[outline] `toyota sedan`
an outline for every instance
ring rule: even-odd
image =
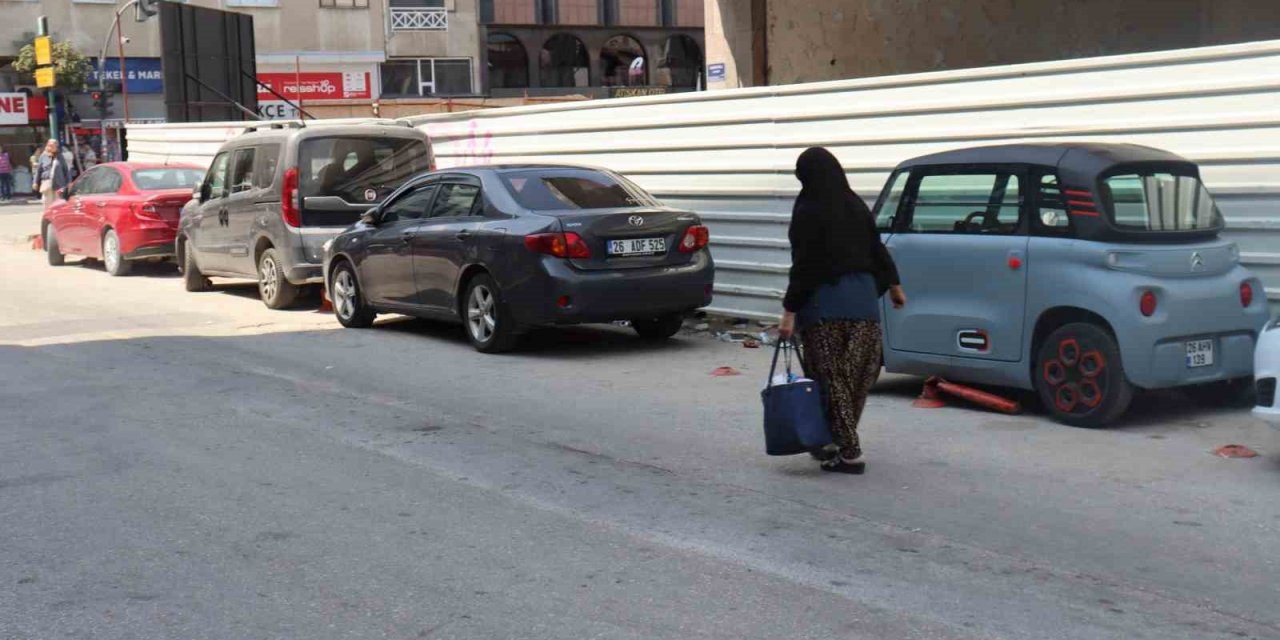
[[[620,175],[604,170],[575,166],[523,165],[474,167],[428,173],[412,179],[325,247],[326,284],[339,322],[348,327],[369,327],[378,313],[397,313],[462,321],[473,347],[485,353],[509,350],[528,327],[627,320],[642,338],[664,339],[678,332],[685,314],[711,302],[714,267],[708,246],[709,233],[696,213],[669,208]]]

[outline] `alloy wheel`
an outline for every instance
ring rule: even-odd
[[[121,259],[120,252],[119,240],[116,234],[110,232],[104,237],[103,244],[103,257],[106,269],[110,272],[115,273],[119,268]]]
[[[356,288],[354,278],[348,269],[340,269],[334,281],[333,290],[333,302],[336,313],[343,319],[350,319],[355,314],[356,296]]]
[[[259,281],[260,293],[264,300],[270,300],[274,299],[279,288],[279,281],[280,277],[279,270],[274,259],[270,256],[266,256],[262,260],[260,268]]]
[[[478,285],[473,288],[468,302],[467,313],[468,328],[476,342],[484,343],[491,340],[496,329],[496,302],[492,292],[489,288],[483,285]]]

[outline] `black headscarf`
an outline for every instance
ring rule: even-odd
[[[820,147],[812,147],[805,150],[796,161],[795,175],[803,185],[798,199],[829,206],[856,197],[849,184],[844,170],[837,158],[827,149]]]

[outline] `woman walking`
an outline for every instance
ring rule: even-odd
[[[47,210],[57,199],[57,191],[68,185],[71,181],[71,170],[63,154],[59,153],[59,143],[51,138],[47,143],[43,153],[39,155],[33,175],[33,181],[32,190],[40,193],[44,209]]]
[[[840,162],[827,149],[815,147],[805,150],[797,160],[796,174],[803,186],[794,206],[789,232],[793,261],[779,331],[784,340],[798,332],[803,347],[805,371],[822,386],[829,424],[835,445],[812,453],[826,471],[860,474],[865,470],[857,429],[868,393],[881,368],[882,335],[878,300],[886,288],[896,309],[907,304],[894,262],[880,239],[872,214],[862,199],[852,191]]]

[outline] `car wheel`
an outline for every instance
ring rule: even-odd
[[[498,353],[510,350],[517,342],[519,337],[518,328],[503,300],[499,289],[493,279],[485,273],[471,279],[468,283],[463,300],[462,317],[469,340],[476,349],[484,353]]]
[[[353,328],[366,328],[372,326],[376,314],[373,309],[368,306],[363,299],[353,267],[350,262],[343,261],[334,269],[331,281],[332,305],[338,320],[344,327]]]
[[[187,292],[200,292],[209,290],[211,286],[210,280],[202,274],[197,264],[196,259],[189,244],[183,240],[181,247],[182,259],[180,269],[183,276],[184,286]]]
[[[640,337],[652,340],[660,340],[669,338],[677,334],[683,325],[683,315],[678,313],[665,315],[655,318],[643,318],[631,320],[631,326]]]
[[[1238,378],[1208,384],[1186,387],[1182,391],[1195,402],[1212,407],[1221,407],[1244,408],[1253,406],[1256,400],[1256,387],[1253,378]]]
[[[44,243],[46,251],[48,264],[51,266],[61,266],[65,264],[65,255],[61,253],[54,227],[52,224],[46,226]]]
[[[108,273],[113,276],[127,276],[132,270],[132,263],[124,258],[121,252],[119,237],[113,229],[107,229],[102,238],[102,253],[104,265]]]
[[[1096,325],[1088,323],[1070,323],[1055,330],[1038,346],[1034,373],[1035,387],[1042,402],[1057,421],[1074,426],[1095,428],[1109,425],[1123,415],[1133,398],[1133,389],[1125,375],[1117,344],[1109,332]]]
[[[294,303],[300,292],[300,288],[287,280],[275,249],[269,247],[260,256],[258,262],[258,276],[260,296],[264,304],[271,309],[286,309]]]

